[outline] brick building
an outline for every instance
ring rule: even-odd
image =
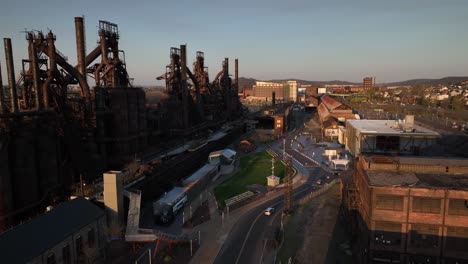
[[[254,97],[260,97],[270,99],[272,98],[272,93],[275,92],[276,98],[284,100],[286,102],[292,101],[296,101],[297,97],[298,83],[295,81],[288,81],[285,83],[265,82],[261,81],[257,81],[255,85],[252,88]]]
[[[366,77],[364,78],[363,79],[363,87],[364,91],[366,91],[371,90],[374,86],[374,78],[370,77]]]
[[[443,264],[468,263],[468,159],[425,157],[397,157],[360,155],[356,162],[354,174],[350,182],[342,181],[344,204],[350,220],[355,240],[352,242],[354,254],[358,263],[421,263],[429,264],[438,263]]]

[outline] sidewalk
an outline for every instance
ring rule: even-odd
[[[268,201],[283,195],[281,190],[269,192],[263,197],[229,213],[229,217],[220,215],[218,211],[213,193],[213,188],[218,184],[213,184],[208,191],[210,192],[209,199],[209,205],[211,217],[210,220],[192,229],[183,230],[189,233],[195,233],[200,231],[201,243],[200,247],[192,258],[190,262],[194,264],[199,263],[213,263],[216,257],[233,226],[238,220],[241,217],[248,211]],[[294,183],[294,188],[299,187],[304,181],[307,178],[301,174],[297,174],[293,181]]]

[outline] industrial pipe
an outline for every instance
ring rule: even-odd
[[[225,58],[223,68],[224,73],[222,78],[223,86],[225,90],[224,92],[225,94],[225,98],[226,110],[227,118],[229,121],[231,114],[231,86],[229,82],[229,58]]]
[[[3,113],[4,111],[5,104],[4,103],[4,98],[3,87],[3,83],[1,69],[1,62],[0,65],[0,113]]]
[[[100,77],[99,73],[104,66],[108,63],[108,59],[107,44],[105,35],[102,31],[100,34],[100,40],[101,58],[101,62],[95,70],[95,77],[96,85],[99,86],[100,84]]]
[[[229,58],[225,58],[223,68],[225,72],[225,77],[228,78],[229,76]]]
[[[30,62],[33,80],[33,84],[35,97],[35,106],[37,110],[41,109],[41,105],[40,101],[41,95],[39,84],[39,69],[38,65],[36,47],[34,43],[34,39],[33,34],[29,32],[27,38],[28,38],[29,52]]]
[[[183,121],[184,127],[185,129],[189,127],[188,108],[188,100],[187,79],[187,66],[186,49],[186,45],[180,45],[181,71],[181,86],[182,92],[183,114]]]
[[[85,69],[88,66],[101,55],[101,48],[102,47],[98,46],[86,56],[85,61]]]
[[[113,41],[111,45],[112,59],[112,63],[114,67],[112,74],[112,87],[122,86],[121,85],[120,78],[117,78],[119,74],[118,73],[119,66],[121,63],[119,56],[118,42],[117,41]]]
[[[10,92],[11,104],[11,112],[13,113],[17,113],[18,111],[18,106],[17,95],[15,77],[14,66],[11,42],[11,38],[4,38],[5,57],[7,66],[8,78]]]
[[[90,90],[88,85],[84,78],[74,67],[67,63],[65,59],[60,55],[56,52],[55,53],[56,63],[61,67],[73,77],[77,79],[81,88],[81,96],[87,99],[90,99]],[[49,58],[54,55],[52,55],[48,49],[47,54]]]
[[[49,108],[49,103],[48,88],[50,85],[53,79],[54,73],[56,70],[56,55],[55,57],[56,52],[55,48],[54,39],[52,32],[49,32],[47,38],[48,47],[49,61],[49,69],[47,73],[48,76],[46,80],[42,86],[43,100],[43,104],[45,109]]]
[[[182,45],[180,46],[181,60],[181,79],[185,81],[187,80],[187,68],[186,51],[186,45]]]
[[[236,82],[235,88],[236,96],[238,93],[238,60],[236,57],[235,62],[235,84]]]
[[[84,18],[82,17],[75,17],[76,42],[77,50],[77,66],[78,72],[86,78],[86,64],[85,58],[86,60],[85,51],[85,45],[84,24]]]

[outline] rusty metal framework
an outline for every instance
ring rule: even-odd
[[[5,182],[5,186],[0,187],[0,202],[7,213],[0,211],[0,230],[4,219],[10,220],[11,211],[19,214],[44,202],[46,198],[61,192],[78,177],[74,174],[82,174],[88,179],[101,173],[108,164],[105,153],[107,145],[119,145],[115,141],[116,135],[110,133],[109,125],[104,124],[106,119],[123,120],[122,115],[107,107],[105,93],[93,93],[99,88],[91,89],[87,80],[88,76],[95,79],[98,87],[117,88],[129,88],[129,80],[125,65],[124,52],[118,49],[118,28],[116,24],[100,21],[99,31],[100,43],[90,54],[86,54],[83,17],[75,17],[77,65],[73,66],[69,63],[68,58],[59,51],[55,44],[57,37],[52,31],[45,33],[38,31],[25,31],[28,53],[28,57],[21,61],[21,71],[17,77],[15,73],[12,43],[10,38],[4,38],[4,44],[8,82],[8,90],[4,89],[0,75],[0,147],[0,156],[1,164],[0,181]],[[101,61],[98,65],[90,66],[100,55]],[[117,134],[118,139],[122,142],[123,136]],[[22,164],[17,162],[21,156]],[[144,105],[144,99],[139,103]]]
[[[119,48],[120,35],[118,25],[107,21],[99,21],[98,30],[99,41],[95,47],[87,53],[84,17],[75,17],[74,22],[76,38],[77,63],[73,66],[66,55],[61,53],[56,45],[57,36],[53,32],[25,31],[28,55],[21,63],[21,71],[16,76],[11,39],[5,37],[4,44],[8,85],[4,87],[0,69],[0,169],[0,231],[4,221],[14,220],[11,215],[24,212],[47,201],[52,195],[63,194],[82,175],[87,182],[93,180],[107,169],[120,167],[134,157],[153,154],[164,150],[179,138],[202,137],[225,123],[240,116],[240,103],[237,94],[238,72],[236,59],[235,82],[230,79],[228,59],[224,60],[222,69],[213,82],[210,82],[203,52],[198,51],[192,69],[187,68],[187,54],[186,45],[170,49],[170,62],[164,74],[157,79],[165,79],[168,98],[163,99],[155,108],[146,105],[145,90],[132,86],[126,67],[125,52]],[[198,159],[192,157],[187,163]],[[158,127],[148,125],[154,123]]]
[[[209,127],[215,125],[234,119],[240,115],[240,104],[237,92],[237,58],[236,61],[236,69],[235,84],[233,84],[229,74],[229,69],[228,58],[224,58],[222,70],[217,75],[212,83],[210,82],[207,68],[204,63],[205,55],[202,51],[196,51],[196,58],[193,64],[193,73],[187,66],[187,57],[186,45],[181,45],[180,48],[171,47],[170,52],[170,64],[166,66],[166,72],[156,78],[159,80],[165,80],[166,88],[166,93],[170,96],[164,103],[162,118],[166,120],[167,128],[172,135],[184,135],[195,134],[200,131]]]

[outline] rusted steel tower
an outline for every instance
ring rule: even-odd
[[[291,155],[287,154],[286,151],[286,141],[284,138],[283,143],[283,161],[285,165],[285,170],[284,181],[285,189],[284,194],[285,198],[284,205],[284,212],[288,214],[293,212],[293,207],[293,175],[294,171],[292,167],[292,159]]]

